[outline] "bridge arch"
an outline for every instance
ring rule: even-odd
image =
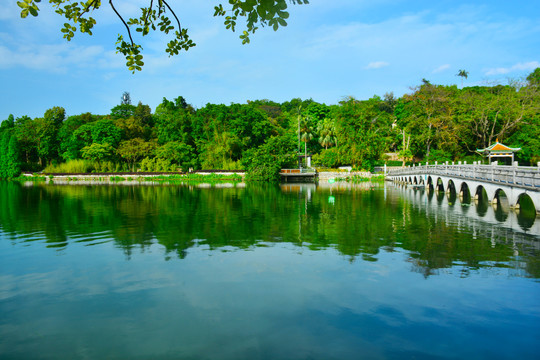
[[[443,180],[440,176],[439,178],[438,176],[436,184],[436,189],[443,192],[445,191],[445,185]]]
[[[446,187],[446,192],[449,193],[457,193],[456,189],[457,189],[456,185],[452,179],[448,178],[447,180]]]
[[[427,176],[426,184],[426,188],[430,189],[428,190],[432,190],[434,189],[433,178],[431,176]]]
[[[496,203],[504,207],[508,208],[511,204],[515,204],[515,203],[511,197],[511,194],[507,194],[503,189],[499,188],[496,191],[492,200],[492,203]]]
[[[474,193],[474,198],[477,200],[484,200],[491,201],[492,197],[493,199],[492,194],[488,193],[485,186],[481,185],[482,184],[477,184]]]
[[[517,196],[516,207],[522,211],[525,209],[525,211],[529,210],[532,212],[540,213],[540,204],[535,204],[534,200],[533,199],[528,193],[524,192],[522,192]]]
[[[459,187],[459,191],[460,199],[462,199],[462,201],[470,201],[471,195],[470,189],[468,185],[465,181],[462,181],[460,186]]]

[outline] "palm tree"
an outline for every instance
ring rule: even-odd
[[[299,120],[299,128],[300,140],[305,143],[304,144],[305,156],[305,160],[307,157],[307,143],[311,140],[313,139],[313,129],[310,124],[309,117],[304,117],[300,119]]]
[[[461,69],[463,70],[459,70],[458,74],[455,75],[461,77],[461,85],[463,89],[463,80],[464,78],[467,79],[469,74],[469,72],[465,70]]]
[[[324,120],[318,123],[317,128],[317,132],[319,135],[319,143],[328,150],[328,146],[332,146],[337,143],[337,139],[335,135],[335,129],[334,124],[332,119],[326,118]]]

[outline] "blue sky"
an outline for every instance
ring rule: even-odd
[[[188,28],[197,47],[170,59],[164,51],[166,42],[161,35],[151,35],[142,40],[146,64],[142,72],[132,74],[124,65],[124,57],[115,53],[116,36],[125,31],[106,2],[94,16],[98,21],[93,36],[78,33],[70,43],[61,37],[60,28],[64,21],[51,10],[47,0],[42,0],[40,16],[21,20],[15,0],[0,0],[0,121],[9,115],[38,117],[53,106],[63,106],[69,116],[82,113],[107,114],[119,101],[124,90],[130,92],[132,101],[150,105],[153,111],[164,97],[171,99],[181,95],[198,109],[208,103],[244,103],[248,100],[265,99],[281,102],[298,97],[334,105],[348,95],[362,100],[392,91],[397,97],[409,92],[425,78],[436,84],[461,84],[461,79],[455,75],[461,68],[470,72],[464,86],[507,83],[509,79],[522,79],[540,65],[540,2],[536,0],[434,1],[374,0],[312,0],[307,6],[290,6],[289,26],[275,32],[269,28],[258,30],[249,45],[242,45],[238,35],[225,29],[222,18],[213,18],[213,7],[218,1],[202,0],[196,1],[178,0],[173,2],[183,26]],[[116,6],[124,15],[135,14],[145,0],[121,1]]]

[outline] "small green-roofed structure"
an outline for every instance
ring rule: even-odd
[[[493,158],[502,158],[506,159],[510,157],[512,165],[514,161],[514,153],[521,150],[521,148],[512,148],[508,146],[498,142],[498,139],[495,144],[493,144],[488,147],[484,149],[477,149],[476,151],[481,154],[489,158],[489,162],[491,163]]]

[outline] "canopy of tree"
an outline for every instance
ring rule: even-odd
[[[186,51],[197,44],[190,39],[187,27],[182,27],[179,19],[169,0],[147,0],[147,6],[141,8],[140,16],[127,19],[115,7],[116,0],[109,0],[108,4],[125,27],[128,40],[124,40],[124,36],[119,34],[117,39],[116,46],[117,51],[125,56],[129,70],[133,71],[142,69],[143,63],[142,47],[134,38],[132,29],[144,37],[155,31],[163,32],[170,39],[165,50],[170,56],[177,55],[182,49]],[[225,7],[220,3],[214,7],[214,16],[224,17],[224,24],[227,29],[235,31],[240,20],[245,20],[245,28],[240,36],[243,44],[250,43],[250,35],[255,33],[259,27],[271,26],[275,31],[281,26],[286,26],[289,17],[287,0],[229,0]],[[56,13],[68,20],[61,30],[64,38],[70,41],[78,31],[92,35],[92,31],[97,22],[93,16],[102,6],[103,0],[48,0]],[[40,10],[38,4],[42,0],[23,0],[16,2],[21,9],[21,17],[25,19],[28,15],[37,16]],[[308,4],[309,0],[288,0],[293,4]]]
[[[190,168],[199,169],[247,170],[269,180],[280,167],[297,166],[297,154],[311,153],[316,165],[327,167],[350,165],[369,170],[375,165],[385,163],[387,153],[398,153],[404,162],[426,160],[430,161],[481,160],[475,149],[486,147],[498,139],[509,146],[523,148],[515,156],[522,165],[540,162],[540,88],[534,80],[538,69],[529,76],[528,83],[508,85],[464,87],[436,85],[426,81],[409,93],[397,99],[391,94],[360,101],[349,97],[335,105],[328,105],[309,100],[293,99],[280,104],[269,100],[249,101],[245,104],[209,104],[196,110],[181,96],[171,101],[164,99],[152,114],[150,107],[141,103],[135,106],[124,99],[106,115],[81,114],[66,117],[63,107],[54,107],[46,111],[43,117],[32,119],[26,116],[15,118],[11,116],[0,125],[0,178],[14,177],[22,170],[40,170],[47,166],[60,172],[111,171],[131,171],[135,169],[150,171],[186,171]],[[72,168],[61,168],[64,161]]]

